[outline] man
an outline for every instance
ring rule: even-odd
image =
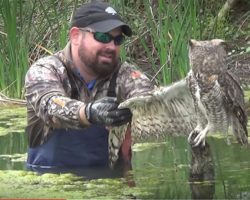
[[[27,130],[29,142],[29,146],[27,164],[28,168],[33,170],[42,169],[69,168],[80,168],[96,166],[104,167],[108,166],[108,126],[118,126],[127,123],[131,120],[131,112],[127,109],[117,109],[119,103],[116,99],[122,101],[136,95],[150,90],[154,87],[146,76],[137,71],[135,67],[126,63],[121,63],[119,58],[120,46],[124,40],[124,35],[131,36],[132,32],[131,28],[123,22],[121,18],[113,8],[105,3],[99,2],[93,2],[84,5],[78,9],[73,17],[69,34],[70,41],[64,49],[51,56],[48,56],[40,59],[31,66],[26,75],[25,84],[28,115],[28,123]],[[130,144],[126,140],[125,145]],[[129,138],[129,134],[125,138]]]

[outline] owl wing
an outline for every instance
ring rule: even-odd
[[[183,135],[187,136],[192,131],[196,124],[196,118],[195,111],[191,94],[187,85],[186,79],[183,79],[171,85],[163,87],[158,87],[145,95],[141,95],[128,99],[120,104],[118,108],[129,108],[133,114],[131,125],[132,140],[134,143],[162,139],[169,135]],[[111,128],[109,136],[109,151],[111,166],[117,160],[119,149],[124,139],[127,125]]]
[[[225,105],[227,105],[227,109],[231,114],[231,121],[233,133],[237,139],[239,143],[244,144],[246,144],[248,139],[247,136],[248,136],[247,125],[247,115],[245,110],[244,93],[242,89],[236,76],[232,73],[228,71],[226,71],[223,83],[221,84],[223,87],[223,91],[225,95]]]
[[[152,138],[154,139],[163,138],[168,135],[188,135],[196,124],[196,117],[192,98],[191,94],[187,85],[186,79],[183,79],[171,85],[163,87],[158,87],[153,90],[151,94],[144,95],[131,98],[127,100],[120,104],[119,108],[128,108],[132,111],[133,115],[131,127],[132,133],[132,138],[134,142],[140,142]]]

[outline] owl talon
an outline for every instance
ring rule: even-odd
[[[189,135],[188,140],[189,144],[193,147],[196,147],[200,145],[203,146],[205,146],[205,139],[204,134],[201,130],[201,132],[196,130],[193,130]]]
[[[199,133],[199,131],[195,130],[194,130],[189,134],[188,141],[190,145],[193,145],[194,143],[194,141]]]
[[[192,146],[196,147],[200,145],[203,146],[205,146],[205,139],[207,132],[206,128],[205,130],[203,130],[195,137],[194,141],[194,145]]]
[[[196,147],[197,147],[201,145],[202,146],[204,147],[205,145],[205,141],[202,137],[201,139],[199,135],[195,138],[194,143],[195,144],[191,146]],[[198,141],[197,142],[197,140],[198,140]]]

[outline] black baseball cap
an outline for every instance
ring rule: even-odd
[[[98,32],[108,32],[118,27],[122,27],[122,31],[125,35],[130,37],[132,35],[132,31],[130,27],[125,23],[123,21],[114,8],[103,2],[97,1],[93,1],[91,2],[83,5],[78,9],[76,11],[72,19],[71,23],[71,27],[89,27],[95,31]]]

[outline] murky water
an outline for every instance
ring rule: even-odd
[[[25,108],[20,108],[8,109],[4,108],[0,110],[0,197],[12,197],[35,198],[42,197],[76,199],[101,198],[112,199],[129,199],[133,198],[144,199],[230,199],[250,199],[250,163],[249,148],[242,147],[236,143],[227,146],[225,138],[211,137],[208,138],[206,147],[202,148],[191,149],[187,142],[186,138],[182,137],[175,138],[170,137],[165,141],[161,143],[143,143],[134,145],[133,150],[132,170],[128,172],[125,178],[116,178],[87,180],[67,174],[56,175],[50,174],[45,174],[41,176],[25,171],[25,164],[27,145],[27,140],[24,130],[26,120],[25,112]]]

